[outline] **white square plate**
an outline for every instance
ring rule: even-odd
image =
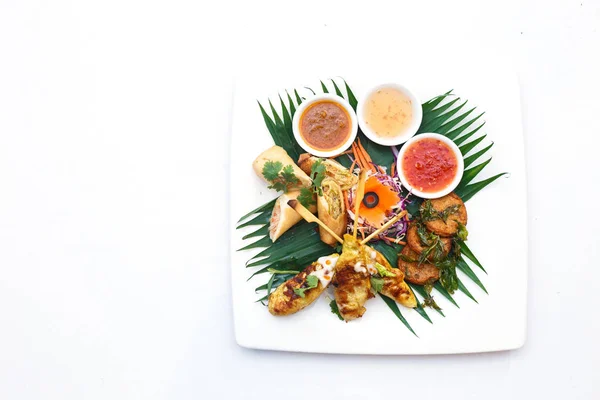
[[[244,214],[276,196],[253,172],[250,164],[260,152],[273,144],[258,107],[257,100],[276,99],[278,91],[309,86],[316,89],[321,86],[315,76],[283,74],[255,75],[237,80],[234,99],[234,119],[232,128],[230,197],[231,201],[231,267],[235,331],[238,344],[250,348],[291,351],[360,354],[425,354],[481,352],[513,349],[522,346],[525,340],[527,272],[526,183],[518,82],[515,75],[510,73],[499,62],[469,63],[440,71],[434,66],[419,65],[383,70],[378,66],[377,73],[344,70],[344,77],[358,98],[368,86],[384,82],[395,81],[409,87],[423,102],[454,88],[454,93],[485,112],[485,132],[495,144],[492,150],[493,160],[478,180],[507,170],[510,174],[508,178],[501,178],[481,191],[467,203],[469,218],[469,246],[487,270],[487,275],[473,265],[474,270],[488,290],[488,296],[466,277],[462,280],[479,304],[457,291],[454,297],[460,307],[456,307],[439,295],[434,297],[445,313],[445,318],[429,308],[428,313],[433,322],[429,323],[414,311],[400,306],[402,312],[419,337],[413,335],[378,297],[366,302],[367,311],[361,319],[348,323],[342,322],[330,312],[325,294],[307,309],[289,317],[274,317],[257,300],[260,296],[253,289],[267,281],[267,275],[261,275],[247,281],[254,269],[244,267],[254,251],[235,251],[251,242],[242,240],[242,236],[258,228],[252,227],[236,230],[235,223]]]

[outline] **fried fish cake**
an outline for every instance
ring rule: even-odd
[[[370,275],[367,270],[366,263],[361,246],[357,239],[351,235],[345,234],[344,239],[343,250],[335,266],[335,275],[332,283],[334,286],[334,297],[341,315],[345,321],[349,321],[362,317],[366,310],[364,306],[368,298],[372,297],[370,281]]]
[[[417,306],[417,302],[414,294],[405,281],[403,271],[398,268],[393,268],[386,258],[379,252],[371,248],[367,248],[371,258],[375,255],[374,261],[385,267],[388,271],[394,273],[394,277],[389,276],[383,277],[384,283],[380,294],[393,299],[404,306],[409,308],[413,308]]]
[[[269,312],[273,315],[280,316],[291,315],[303,309],[312,303],[320,296],[327,286],[327,284],[333,277],[335,264],[338,257],[337,253],[333,255],[321,258],[307,267],[302,271],[281,285],[269,296],[268,305]],[[302,297],[293,290],[305,287],[307,277],[313,273],[317,275],[319,281],[316,287],[304,291],[304,297]]]
[[[458,222],[466,226],[467,222],[467,211],[463,201],[456,193],[451,193],[438,199],[426,200],[421,204],[421,215],[425,222],[427,229],[440,236],[449,237],[453,236],[458,230]],[[439,214],[446,213],[446,220]]]
[[[412,250],[420,255],[424,251],[426,247],[422,242],[417,231],[418,227],[416,223],[411,223],[407,231],[406,236],[406,240],[408,245]],[[450,238],[440,237],[443,245],[443,252],[442,256],[445,257],[448,255],[451,249],[452,242]],[[431,260],[433,256],[433,252],[428,256],[428,260]]]
[[[419,256],[415,251],[411,250],[409,246],[405,246],[400,254],[398,261],[398,268],[405,273],[405,280],[411,283],[421,285],[434,282],[438,280],[440,276],[440,271],[435,265],[431,264],[423,263],[419,266],[417,261]],[[415,260],[415,262],[402,260],[402,255],[410,260]]]

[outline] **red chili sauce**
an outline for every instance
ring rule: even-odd
[[[427,138],[413,142],[404,154],[402,162],[402,168],[405,176],[408,182],[413,188],[423,192],[431,193],[442,190],[451,184],[457,173],[457,159],[455,154],[449,146],[440,140],[432,138]]]

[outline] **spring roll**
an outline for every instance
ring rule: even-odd
[[[342,190],[348,190],[356,184],[359,178],[341,164],[331,159],[321,159],[323,164],[325,167],[325,172],[326,176],[331,178],[340,186]],[[319,158],[306,153],[304,153],[299,157],[298,164],[301,169],[308,175],[310,176],[312,166]]]
[[[253,163],[253,167],[256,174],[267,183],[271,184],[274,183],[264,177],[263,172],[263,167],[267,161],[280,162],[284,168],[289,165],[292,166],[294,174],[299,181],[298,183],[288,188],[289,189],[307,187],[311,186],[312,182],[308,175],[301,170],[283,148],[278,146],[273,146],[262,153],[257,157]]]
[[[299,195],[301,191],[291,191],[281,195],[277,200],[273,209],[270,220],[269,233],[271,240],[274,242],[284,233],[303,219],[293,208],[288,205],[288,200],[296,199]],[[308,209],[313,213],[317,212],[317,207],[313,204]]]
[[[322,182],[321,188],[323,193],[323,196],[317,196],[317,210],[319,219],[340,237],[345,233],[347,224],[347,219],[343,192],[339,185],[331,178],[325,178]],[[319,230],[320,237],[323,242],[331,246],[338,244],[336,239],[324,229],[320,227]]]

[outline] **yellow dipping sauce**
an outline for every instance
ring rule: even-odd
[[[373,131],[376,135],[386,138],[391,138],[401,136],[411,123],[413,118],[412,105],[410,98],[400,91],[393,88],[381,88],[370,95],[365,103],[364,112],[364,118],[365,122]]]

